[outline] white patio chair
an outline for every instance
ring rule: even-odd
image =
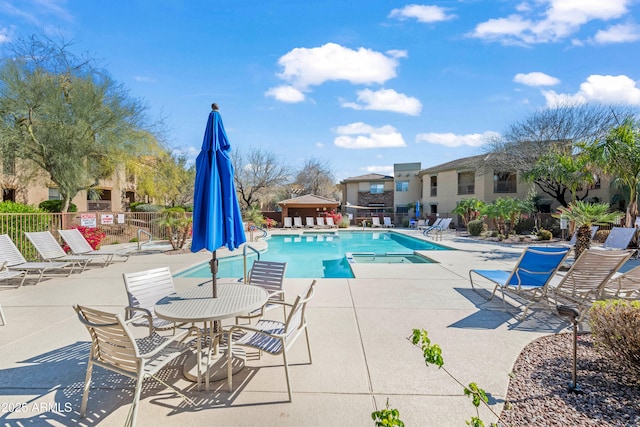
[[[142,338],[136,338],[129,326],[136,318],[126,321],[118,314],[114,314],[76,305],[74,308],[81,322],[87,329],[91,337],[91,349],[88,361],[80,412],[81,417],[85,418],[93,367],[95,365],[132,378],[136,381],[133,401],[125,422],[125,426],[136,426],[137,412],[144,378],[151,377],[175,392],[191,405],[192,401],[178,390],[165,382],[157,375],[159,371],[190,348],[188,344],[180,341],[189,333],[188,329],[179,334],[168,337],[161,336],[155,333]]]
[[[314,218],[312,217],[306,217],[306,227],[309,228],[314,228],[315,226],[314,222]]]
[[[326,216],[326,221],[328,229],[329,228],[337,228],[337,226],[334,222],[334,221],[333,217],[328,216],[327,218]]]
[[[229,391],[233,391],[232,380],[232,347],[238,345],[252,348],[274,355],[282,354],[287,385],[289,402],[292,398],[287,353],[291,347],[304,331],[306,340],[309,360],[310,365],[312,361],[305,311],[307,304],[314,295],[315,279],[309,287],[304,296],[299,295],[293,304],[280,303],[290,307],[290,310],[285,322],[263,319],[258,321],[255,327],[234,325],[226,333],[228,340],[227,362],[228,372],[228,383]]]
[[[246,319],[251,319],[263,316],[265,312],[280,306],[280,303],[285,301],[284,280],[287,262],[276,262],[255,260],[251,269],[247,284],[261,287],[267,290],[268,294],[268,302],[262,307],[247,314],[236,317],[236,321],[241,318]],[[286,307],[282,307],[285,309],[285,318],[286,316]]]
[[[7,281],[22,276],[22,280],[20,281],[18,285],[0,285],[0,287],[19,287],[23,285],[26,278],[26,271],[16,270],[9,270],[7,266],[7,260],[0,262],[0,281],[6,280]]]
[[[292,218],[290,217],[284,217],[283,224],[283,228],[292,228]]]
[[[382,226],[380,222],[380,218],[376,216],[372,216],[374,217],[371,217],[372,223],[372,227],[377,228],[375,227],[380,227]]]
[[[391,222],[391,218],[389,217],[383,217],[383,224],[385,228],[389,228],[394,227],[396,226],[392,223]]]
[[[129,303],[125,309],[126,313],[125,317],[127,320],[136,316],[140,317],[137,312],[143,313],[143,317],[136,321],[135,326],[148,326],[150,335],[155,330],[173,330],[178,326],[173,322],[159,318],[155,315],[154,308],[155,304],[161,299],[175,292],[175,288],[171,272],[169,267],[162,267],[153,269],[130,273],[123,273],[123,279]]]
[[[0,235],[0,262],[6,261],[6,267],[10,270],[26,272],[26,274],[33,272],[38,273],[38,278],[36,284],[40,282],[46,272],[48,272],[63,269],[71,265],[67,262],[28,262],[20,252],[11,239],[7,234]],[[68,270],[67,277],[73,272],[73,263]]]
[[[325,225],[324,217],[317,217],[316,220],[317,226],[320,228],[326,228],[326,223]]]
[[[294,227],[297,228],[303,228],[302,219],[301,217],[294,217]]]
[[[125,263],[128,259],[132,252],[133,248],[112,251],[100,249],[95,251],[78,229],[69,229],[67,230],[58,230],[58,232],[62,238],[69,247],[72,253],[76,255],[103,257],[105,266],[109,265],[113,260],[114,256],[125,257]]]
[[[76,255],[67,255],[63,248],[59,244],[53,235],[48,231],[41,232],[25,232],[25,234],[36,250],[41,258],[46,261],[50,261],[69,262],[80,267],[80,274],[84,271],[88,263],[94,258],[86,256]]]
[[[623,273],[615,273],[612,277],[605,285],[603,296],[605,298],[610,298],[636,300],[640,300],[640,266],[637,266]]]

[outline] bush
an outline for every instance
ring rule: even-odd
[[[483,232],[484,228],[484,221],[482,220],[471,220],[467,225],[467,229],[470,235],[473,236],[478,236]]]
[[[70,228],[77,228],[94,250],[98,250],[102,242],[106,237],[106,233],[103,229],[99,228],[93,228],[82,226],[75,226]],[[64,246],[65,252],[69,249],[66,245]]]
[[[148,204],[139,204],[134,207],[132,207],[132,211],[137,212],[160,212],[164,210],[165,209],[161,206]]]
[[[337,224],[339,228],[349,228],[350,224],[349,218],[347,217],[343,217],[343,219]]]
[[[633,367],[640,373],[640,301],[609,300],[595,302],[589,313],[589,317],[593,336],[597,344],[609,351],[613,356]]]
[[[553,236],[552,232],[548,230],[542,229],[540,229],[537,234],[538,239],[541,240],[551,240]]]
[[[45,200],[39,204],[39,208],[45,211],[50,212],[61,212],[63,201],[61,200]],[[68,208],[68,212],[77,212],[77,206],[71,202]]]

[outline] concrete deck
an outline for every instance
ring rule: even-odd
[[[448,232],[441,243],[460,250],[428,252],[437,263],[405,265],[356,265],[356,279],[319,279],[316,295],[307,311],[314,364],[308,364],[304,342],[297,343],[290,357],[293,402],[288,403],[282,358],[266,356],[259,360],[249,360],[245,369],[234,377],[234,393],[227,392],[225,381],[213,383],[211,392],[197,392],[195,385],[182,378],[180,360],[165,371],[165,380],[184,391],[197,405],[192,407],[154,381],[147,380],[139,409],[139,426],[328,426],[333,425],[372,426],[371,412],[385,407],[387,398],[407,426],[460,426],[476,412],[460,386],[436,367],[425,367],[421,351],[406,340],[413,328],[425,328],[434,342],[442,346],[446,368],[465,384],[475,382],[489,393],[496,412],[501,410],[509,380],[509,372],[523,347],[537,337],[565,329],[563,320],[537,309],[521,324],[502,310],[502,300],[488,302],[471,290],[468,279],[469,268],[512,268],[523,247],[506,247],[472,241]],[[6,426],[54,425],[59,426],[123,425],[132,399],[133,381],[99,368],[95,368],[86,418],[78,418],[90,338],[71,307],[75,303],[120,313],[127,302],[121,273],[169,265],[174,273],[211,258],[208,252],[194,254],[136,254],[127,262],[89,270],[69,277],[48,279],[36,285],[0,290],[0,299],[8,324],[0,327],[0,423]],[[286,279],[287,300],[291,300],[311,282],[307,279]],[[177,289],[193,286],[201,279],[176,278]],[[487,423],[496,419],[483,408],[480,417]],[[406,230],[409,235],[421,236],[418,232]]]

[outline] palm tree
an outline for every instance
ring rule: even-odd
[[[582,252],[590,248],[591,238],[591,227],[594,225],[601,225],[619,221],[625,215],[620,212],[611,212],[608,203],[592,203],[581,201],[574,201],[567,207],[560,207],[554,217],[567,220],[574,223],[576,230],[576,243],[574,248],[576,260]]]
[[[484,201],[474,198],[470,199],[463,199],[458,202],[456,206],[452,212],[461,215],[465,227],[467,227],[469,222],[478,218],[481,208],[485,205]]]

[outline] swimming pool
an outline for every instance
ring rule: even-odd
[[[418,239],[391,231],[372,232],[368,231],[340,231],[335,233],[305,232],[299,235],[273,235],[268,240],[268,250],[261,254],[260,260],[287,262],[286,278],[354,278],[353,273],[345,256],[346,252],[357,253],[367,252],[380,253],[389,253],[412,252],[416,250],[450,250],[450,248],[430,242]],[[219,270],[218,277],[225,278],[243,277],[244,267],[243,257],[239,257],[219,259]],[[180,273],[176,276],[189,277],[208,278],[212,276],[207,262],[193,268]],[[250,267],[257,256],[253,254],[247,257],[247,265]]]

